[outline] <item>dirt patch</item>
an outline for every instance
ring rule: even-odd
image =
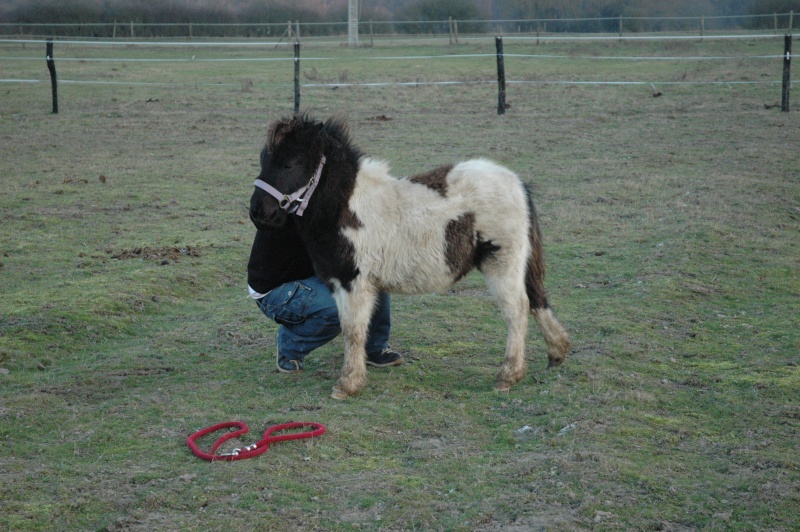
[[[39,388],[38,393],[60,397],[66,401],[68,405],[74,402],[85,404],[95,404],[104,402],[117,395],[121,387],[121,381],[117,379],[109,379],[103,380],[98,378],[94,378],[82,382],[78,384],[66,385],[56,385]]]
[[[574,515],[574,511],[557,504],[553,509],[544,509],[538,508],[537,515],[530,515],[522,516],[510,523],[504,523],[492,521],[474,529],[484,532],[514,532],[543,531],[557,529],[582,530],[591,530],[591,527],[587,526],[581,524],[579,519]]]
[[[109,376],[116,377],[146,376],[169,374],[174,371],[174,367],[156,367],[152,368],[143,367],[139,368],[135,368],[130,370],[113,373]]]
[[[178,261],[184,257],[201,257],[200,253],[195,247],[187,246],[184,248],[172,247],[167,246],[158,248],[144,247],[136,247],[129,250],[123,250],[113,254],[111,258],[119,260],[137,259],[158,261],[164,264],[169,263],[169,261]]]
[[[74,382],[41,387],[37,391],[42,394],[60,397],[70,402],[75,401],[88,404],[94,404],[106,401],[120,393],[126,379],[132,377],[143,377],[168,375],[175,370],[171,367],[156,367],[152,368],[140,367],[127,370],[103,374],[99,373],[87,379]]]

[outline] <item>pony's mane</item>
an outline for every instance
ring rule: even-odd
[[[339,159],[348,158],[358,160],[362,155],[359,149],[352,144],[346,119],[342,117],[333,117],[324,122],[315,119],[307,112],[278,120],[271,126],[267,140],[267,147],[272,153],[287,138],[304,139],[304,145],[300,147],[306,151],[319,151],[324,150],[329,158]]]

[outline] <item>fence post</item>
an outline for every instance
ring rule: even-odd
[[[700,30],[701,42],[705,41],[704,40],[704,33],[705,27],[704,20],[704,16],[701,16],[700,25]]]
[[[369,22],[370,46],[370,47],[374,47],[374,41],[373,39],[374,35],[373,26],[373,22],[371,19]]]
[[[53,42],[52,38],[48,38],[46,45],[46,63],[51,77],[52,99],[52,114],[58,114],[57,82],[56,71],[53,54]]]
[[[784,56],[783,73],[782,96],[781,110],[784,112],[789,112],[789,102],[791,79],[790,75],[791,55],[792,36],[791,33],[785,35],[785,47]]]
[[[503,115],[505,112],[506,104],[505,95],[506,97],[505,82],[504,57],[503,56],[503,40],[501,36],[497,36],[496,39],[497,61],[498,85],[498,104],[497,111],[498,115]]]
[[[623,31],[623,18],[620,14],[618,23],[619,37],[620,42],[622,41]]]
[[[135,37],[134,32],[134,23],[132,20],[130,23],[130,30],[132,40]]]
[[[453,45],[453,21],[452,17],[448,17],[449,35],[449,45]]]
[[[300,108],[300,42],[296,41],[294,45],[294,113],[298,115]]]
[[[348,46],[357,46],[359,43],[359,5],[358,0],[349,0],[348,5]]]

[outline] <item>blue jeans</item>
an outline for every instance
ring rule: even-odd
[[[263,313],[280,325],[276,338],[278,351],[283,356],[289,359],[302,361],[307,354],[338,336],[341,332],[337,307],[331,292],[325,283],[317,275],[303,280],[287,283],[273,289],[256,302]],[[388,294],[380,292],[369,327],[366,348],[367,354],[377,353],[387,348],[391,325],[390,320],[390,298]]]

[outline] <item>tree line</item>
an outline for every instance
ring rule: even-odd
[[[360,0],[360,21],[444,21],[451,17],[459,21],[482,20],[528,20],[601,19],[597,21],[574,22],[560,29],[551,23],[551,31],[616,31],[617,18],[728,16],[742,17],[776,13],[800,12],[800,0],[640,0]],[[285,23],[290,20],[306,23],[343,22],[347,20],[348,0],[140,0],[136,2],[116,0],[5,0],[0,7],[0,22],[13,24],[52,23],[70,24],[91,23],[134,22],[138,24],[188,23],[201,24],[248,24]],[[771,23],[756,16],[749,20],[745,18],[742,27],[754,27]],[[413,27],[400,25],[393,31],[412,31]]]

